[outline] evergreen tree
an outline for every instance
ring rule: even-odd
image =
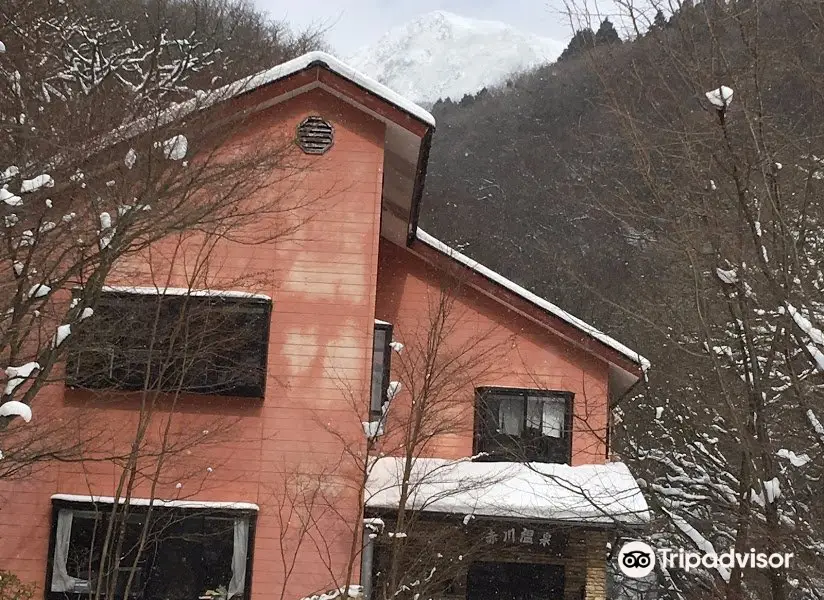
[[[559,60],[564,60],[581,54],[584,50],[593,48],[595,44],[595,35],[590,27],[576,31],[573,37],[570,41],[567,47],[562,53],[559,58]]]
[[[651,30],[662,30],[668,26],[668,22],[661,9],[658,9],[654,18]]]
[[[620,38],[614,26],[608,18],[607,18],[602,21],[600,26],[594,37],[594,43],[596,46],[620,43]]]

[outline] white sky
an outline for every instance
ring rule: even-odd
[[[558,40],[567,40],[572,36],[568,19],[562,14],[563,0],[416,0],[411,2],[407,0],[253,0],[256,6],[274,18],[287,20],[293,27],[301,28],[313,25],[319,25],[329,28],[326,37],[334,52],[341,58],[345,58],[361,47],[373,43],[390,28],[404,23],[422,14],[438,9],[452,12],[465,17],[502,21],[523,30]]]

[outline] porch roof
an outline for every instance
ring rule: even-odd
[[[538,520],[608,526],[639,526],[649,522],[648,506],[634,478],[624,463],[616,462],[599,465],[574,466],[539,463],[474,462],[469,458],[456,461],[436,458],[420,458],[413,461],[406,508],[428,512]],[[365,491],[365,504],[368,509],[398,509],[400,498],[405,459],[397,457],[382,457],[373,460]]]

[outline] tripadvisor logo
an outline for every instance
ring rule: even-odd
[[[632,541],[623,545],[618,554],[618,562],[621,572],[625,575],[631,578],[641,578],[645,577],[651,573],[655,567],[656,559],[653,548],[644,542],[640,541]]]
[[[654,549],[647,543],[640,541],[632,541],[623,545],[618,554],[618,566],[623,574],[631,578],[644,578],[652,572],[658,561],[664,569],[681,569],[688,573],[701,567],[723,571],[728,571],[735,567],[759,569],[776,569],[789,567],[793,553],[768,553],[758,552],[753,547],[750,552],[738,553],[731,550],[721,553],[702,553],[688,551],[681,549],[662,548]]]

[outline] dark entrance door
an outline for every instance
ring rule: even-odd
[[[468,573],[467,586],[467,600],[564,600],[564,566],[535,564],[478,562],[471,565]]]

